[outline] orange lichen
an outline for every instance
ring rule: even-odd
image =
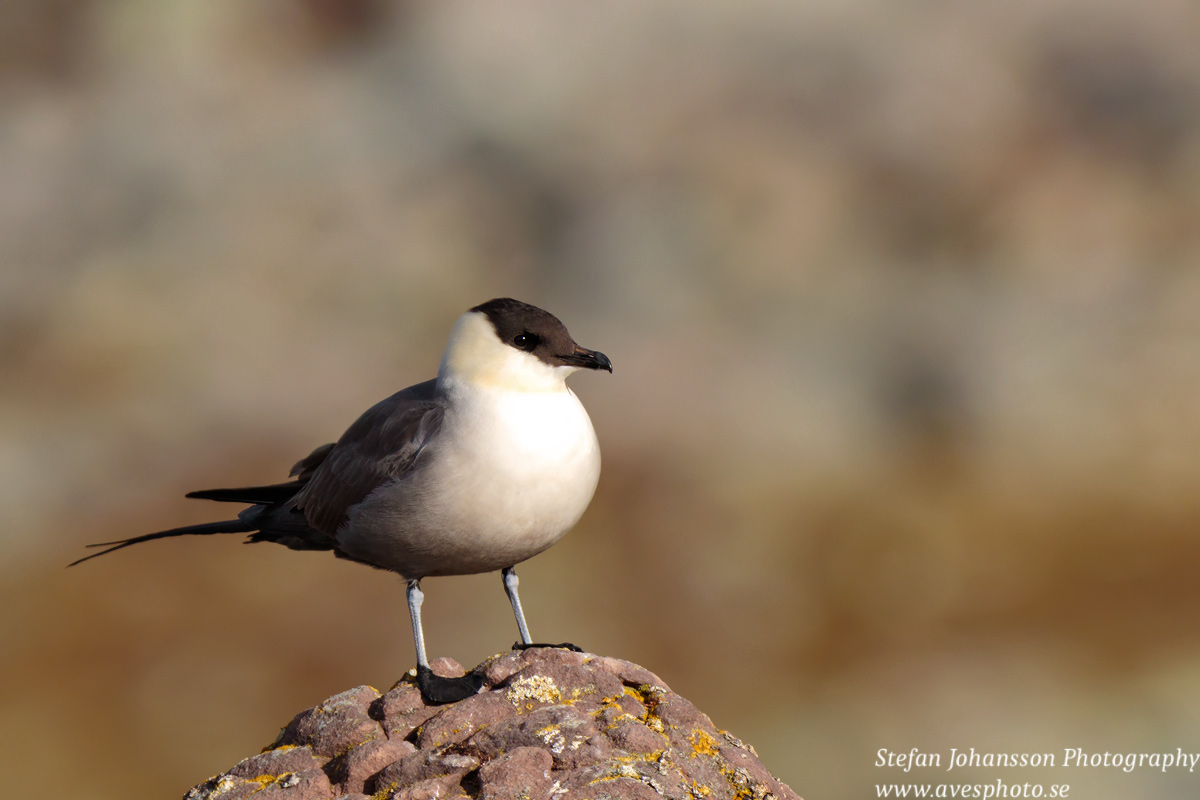
[[[716,740],[711,736],[702,730],[696,729],[688,739],[692,743],[694,751],[698,755],[704,755],[716,758],[720,756]]]

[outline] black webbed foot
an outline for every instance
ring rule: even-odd
[[[455,678],[451,678],[435,675],[429,667],[417,666],[417,683],[425,703],[432,705],[438,705],[456,702],[477,694],[483,684],[482,676],[474,672]]]
[[[512,648],[514,650],[524,650],[532,648],[546,648],[565,649],[573,652],[582,653],[586,652],[582,648],[570,643],[560,643],[556,644],[546,643],[527,643],[515,642]]]

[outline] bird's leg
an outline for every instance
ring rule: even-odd
[[[584,652],[581,648],[569,643],[551,644],[533,642],[530,636],[524,616],[518,593],[519,580],[514,567],[509,567],[502,570],[502,577],[505,589],[513,609],[517,624],[521,641],[513,644],[513,649],[522,650],[534,647],[548,647],[566,649],[576,652]]]
[[[407,597],[417,659],[418,668],[429,669],[425,646],[421,618],[421,607],[424,596],[420,588],[420,579],[407,580]]]
[[[417,680],[418,686],[426,703],[434,705],[456,702],[476,694],[482,686],[482,677],[474,672],[457,678],[448,678],[435,675],[429,665],[424,642],[420,611],[423,600],[419,579],[409,579],[407,583],[407,598],[412,625],[417,661]]]
[[[518,593],[519,580],[514,567],[509,567],[502,570],[502,580],[513,610],[521,639],[521,644],[529,646],[532,642],[524,616]]]

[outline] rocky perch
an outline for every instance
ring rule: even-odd
[[[297,715],[268,748],[192,789],[184,800],[333,800],[425,800],[458,797],[523,800],[648,800],[661,797],[691,800],[752,799],[800,800],[797,795],[765,769],[753,748],[715,727],[706,715],[669,689],[655,674],[624,660],[562,650],[538,648],[495,656],[476,668],[485,678],[481,693],[445,706],[427,706],[410,675],[382,695],[367,685],[345,691]],[[447,658],[433,662],[434,673],[447,677],[461,676],[466,670]]]

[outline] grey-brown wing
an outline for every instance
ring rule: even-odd
[[[335,446],[335,443],[327,443],[316,448],[307,456],[296,463],[289,472],[289,476],[296,478],[301,481],[306,481],[310,479],[316,470],[323,462]]]
[[[398,479],[411,469],[424,446],[436,432],[443,419],[445,400],[436,392],[436,382],[432,380],[405,389],[373,406],[351,425],[335,445],[319,448],[295,467],[300,473],[311,472],[311,478],[291,502],[291,506],[303,511],[311,526],[332,537],[347,518],[349,510],[382,484]]]

